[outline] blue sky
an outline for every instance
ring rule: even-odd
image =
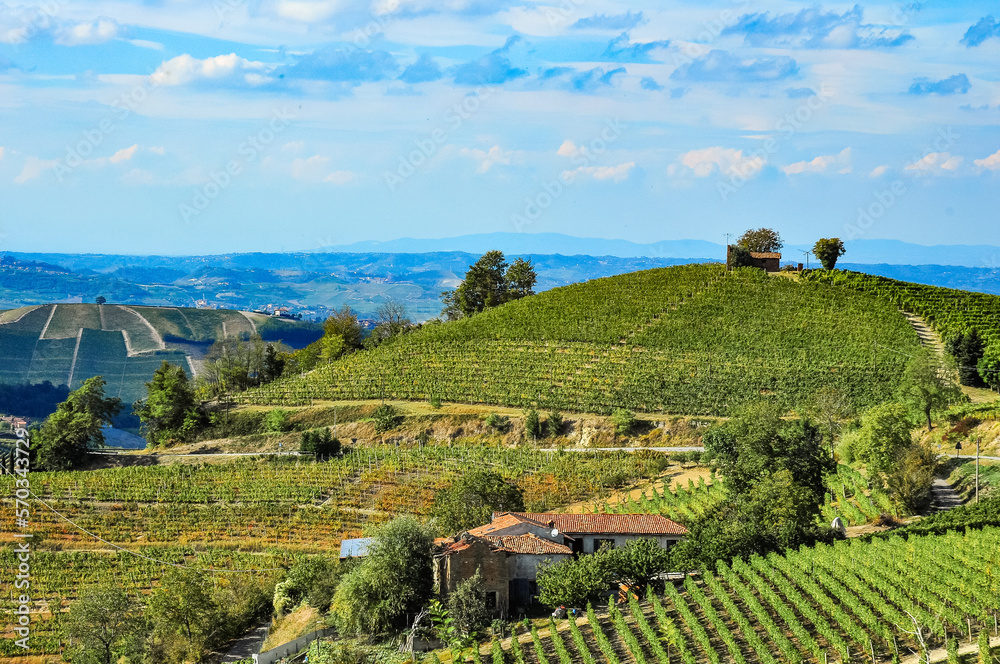
[[[48,0],[39,4],[0,4],[0,229],[2,250],[184,254],[315,249],[362,240],[445,237],[481,232],[552,232],[646,242],[690,238],[717,241],[752,226],[772,225],[792,244],[823,237],[890,238],[925,244],[1000,244],[1000,9],[995,2],[866,3],[692,2],[469,0]]]

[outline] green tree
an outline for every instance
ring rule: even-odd
[[[345,349],[348,352],[361,348],[363,335],[361,326],[356,314],[345,304],[341,309],[334,311],[323,324],[324,336],[339,336],[343,341]]]
[[[544,606],[557,607],[562,605],[581,606],[612,584],[612,575],[607,565],[607,558],[603,553],[599,552],[592,555],[585,555],[575,559],[568,559],[557,562],[544,562],[538,566],[537,581],[539,592],[539,600]]]
[[[454,591],[447,596],[447,606],[448,616],[453,619],[456,628],[461,636],[466,638],[475,637],[489,624],[491,616],[486,604],[486,591],[482,578],[481,571],[477,569],[475,575],[458,583]]]
[[[436,493],[431,513],[435,519],[438,531],[443,535],[453,535],[490,522],[494,512],[523,512],[525,508],[523,491],[495,471],[481,469],[469,472],[460,476],[449,486]]]
[[[538,411],[534,408],[526,410],[524,417],[524,423],[526,434],[533,439],[537,439],[542,437],[542,425]]]
[[[157,650],[172,661],[191,660],[201,662],[217,620],[219,609],[212,595],[211,585],[203,572],[185,568],[170,568],[162,578],[159,585],[150,596],[147,612],[153,627],[153,635]]]
[[[122,409],[121,399],[104,396],[105,381],[99,375],[86,380],[78,389],[70,393],[66,400],[57,406],[56,412],[49,416],[36,434],[33,445],[37,453],[35,468],[39,470],[69,470],[81,465],[89,450],[105,446],[102,426],[111,424],[113,419]]]
[[[910,359],[904,372],[900,390],[902,398],[925,416],[928,432],[933,428],[932,414],[964,399],[964,395],[953,378],[958,375],[954,362],[929,349],[921,349]]]
[[[131,656],[141,651],[145,625],[140,606],[133,598],[129,597],[121,587],[110,581],[94,586],[84,588],[75,602],[71,604],[65,628],[65,634],[70,643],[70,662],[87,664],[115,664],[123,657]]]
[[[985,350],[982,358],[977,365],[980,376],[986,385],[995,390],[1000,391],[1000,343],[994,343],[988,345]]]
[[[886,479],[886,486],[893,502],[912,515],[926,511],[931,505],[933,496],[932,491],[933,482],[938,465],[938,456],[930,447],[916,443],[901,452]]]
[[[834,269],[838,259],[846,252],[843,242],[838,238],[821,238],[814,244],[813,253],[821,263],[825,269],[830,270]]]
[[[450,320],[473,315],[486,309],[501,305],[509,301],[532,295],[537,276],[531,262],[518,258],[512,266],[508,264],[502,252],[494,250],[488,252],[469,268],[462,283],[452,292],[442,292],[443,316]]]
[[[854,416],[854,407],[846,393],[842,389],[828,384],[816,391],[812,396],[808,409],[810,414],[823,428],[826,441],[832,452],[835,448],[836,439],[842,427],[842,423]]]
[[[873,407],[863,414],[861,427],[851,439],[852,456],[865,464],[871,474],[881,476],[891,473],[898,459],[913,444],[909,410],[905,405],[897,403],[887,403]]]
[[[205,390],[212,395],[219,395],[233,391],[243,391],[261,383],[261,379],[265,374],[265,362],[267,343],[263,341],[259,334],[217,339],[206,354],[204,367],[199,377]]]
[[[985,342],[975,328],[966,333],[964,332],[953,336],[946,341],[946,348],[958,365],[959,382],[963,385],[978,387],[982,387],[984,383],[977,367],[985,352]]]
[[[326,457],[339,455],[341,451],[341,443],[339,439],[333,437],[329,428],[326,427],[319,430],[308,431],[304,431],[301,436],[300,449],[301,452],[313,454],[318,457]]]
[[[281,433],[291,430],[293,426],[290,419],[290,415],[289,411],[279,408],[273,408],[266,413],[264,420],[264,428],[266,432],[273,433]]]
[[[392,405],[383,403],[377,407],[373,413],[372,417],[375,427],[377,433],[382,434],[391,430],[396,427],[400,419],[399,411]]]
[[[616,434],[621,435],[630,435],[636,424],[636,419],[633,413],[626,409],[619,408],[614,410],[611,416],[611,421],[614,426]]]
[[[558,436],[561,432],[565,423],[562,413],[558,410],[553,409],[549,414],[547,420],[547,433],[551,436]]]
[[[744,267],[751,267],[755,264],[749,250],[739,245],[731,245],[727,251],[727,267],[732,270]]]
[[[103,296],[97,296],[95,299],[95,303],[99,305],[103,305],[107,302],[106,298]]]
[[[760,228],[758,229],[748,229],[737,241],[737,246],[741,247],[751,252],[779,252],[783,246],[783,242],[778,232],[768,228]]]
[[[432,573],[431,569],[433,533],[410,516],[401,516],[377,528],[372,534],[374,541],[367,555],[344,575],[335,593],[331,607],[335,623],[342,633],[375,635],[398,631],[406,627],[407,614],[417,614],[432,595]]]
[[[297,558],[283,580],[276,584],[273,595],[272,605],[276,613],[281,616],[293,610],[304,602],[308,602],[310,606],[323,610],[328,609],[343,568],[336,561],[320,556],[302,556]]]
[[[194,391],[183,368],[171,365],[165,360],[154,373],[151,381],[146,384],[147,397],[136,401],[132,406],[133,413],[138,416],[146,433],[150,446],[154,446],[185,441],[203,422],[203,414],[198,410]]]
[[[533,295],[534,293],[533,288],[537,280],[537,275],[531,262],[518,257],[510,266],[507,270],[505,275],[507,292],[505,300],[510,301]]]
[[[264,384],[277,379],[282,375],[286,362],[286,354],[280,351],[277,344],[273,343],[268,343],[265,352],[261,380]]]

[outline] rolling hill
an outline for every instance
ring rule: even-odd
[[[616,408],[695,415],[727,415],[743,404],[768,397],[789,409],[802,404],[822,385],[838,385],[860,408],[888,398],[904,368],[905,358],[919,343],[914,331],[891,301],[838,285],[743,270],[727,274],[720,264],[701,264],[648,270],[556,288],[453,323],[430,325],[371,351],[359,352],[306,375],[276,382],[241,396],[246,403],[301,405],[311,399],[385,398],[423,400],[435,397],[450,401],[608,413]]]
[[[145,393],[144,385],[164,360],[183,367],[190,376],[196,376],[203,355],[213,340],[247,333],[259,333],[268,340],[288,339],[294,346],[313,339],[319,334],[296,322],[238,311],[85,304],[51,304],[0,311],[0,383],[14,384],[50,382],[55,385],[68,385],[72,390],[92,376],[101,375],[107,381],[106,392],[130,404]]]

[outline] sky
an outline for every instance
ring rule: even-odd
[[[32,252],[199,254],[257,251],[309,251],[364,240],[447,237],[488,232],[554,233],[645,242],[690,238],[719,242],[750,227],[775,227],[789,243],[810,243],[820,237],[895,239],[922,244],[1000,244],[1000,7],[995,2],[807,3],[780,1],[668,2],[589,0],[46,0],[38,4],[0,3],[0,250]]]

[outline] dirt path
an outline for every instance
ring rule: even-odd
[[[158,345],[158,349],[162,350],[166,348],[163,338],[152,324],[143,316],[135,310],[127,306],[119,305],[119,308],[133,315],[150,330],[154,342]],[[128,355],[133,355],[130,351]]]
[[[246,659],[259,652],[262,645],[267,634],[269,624],[264,622],[242,636],[230,643],[230,647],[223,653],[212,660],[217,663],[235,662]]]
[[[927,324],[925,320],[918,315],[903,311],[903,314],[916,332],[922,345],[932,348],[936,352],[940,355],[944,356],[945,350],[944,343],[938,334]]]

